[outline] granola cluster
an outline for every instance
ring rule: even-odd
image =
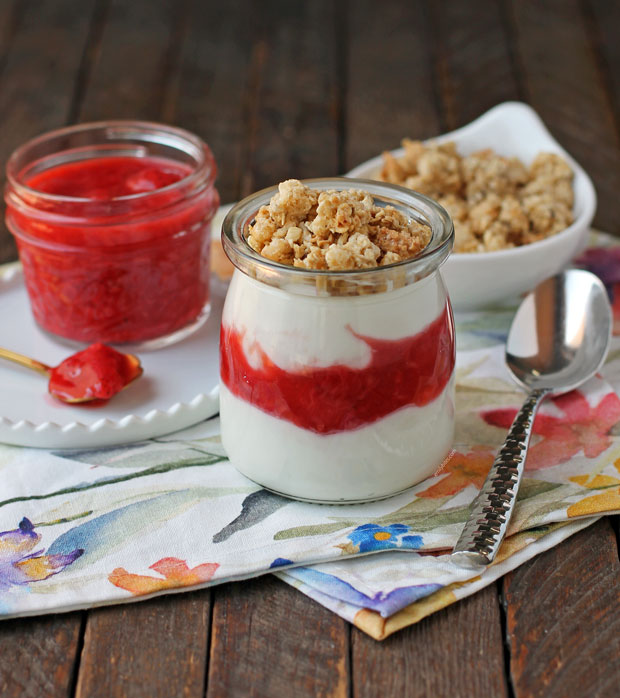
[[[502,157],[490,149],[482,150],[465,157],[460,156],[453,142],[427,145],[406,138],[402,143],[405,151],[402,157],[396,158],[388,152],[384,153],[384,163],[379,178],[384,181],[405,186],[434,198],[448,211],[455,224],[455,252],[481,252],[510,248],[537,241],[557,233],[569,226],[573,221],[573,173],[567,162],[555,153],[540,153],[528,169],[518,158]]]
[[[431,238],[431,229],[426,225],[409,219],[392,206],[381,207],[376,205],[369,193],[357,190],[331,191],[319,192],[308,187],[297,180],[288,180],[279,184],[278,193],[273,196],[269,204],[259,210],[247,236],[247,243],[261,255],[276,262],[309,269],[338,271],[383,266],[413,257],[426,247]]]

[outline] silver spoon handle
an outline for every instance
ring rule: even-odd
[[[487,565],[493,561],[506,532],[513,511],[519,485],[523,472],[535,415],[540,403],[551,392],[546,389],[539,389],[531,392],[515,418],[504,443],[495,460],[479,493],[474,501],[467,521],[459,539],[452,553],[451,559],[458,564],[469,568]]]

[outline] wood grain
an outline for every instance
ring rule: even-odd
[[[453,605],[390,637],[381,643],[376,642],[356,629],[352,630],[352,672],[353,698],[381,698],[385,696],[406,696],[410,698],[424,698],[428,696],[452,698],[500,698],[508,695],[504,673],[503,650],[499,608],[495,585]]]
[[[270,0],[256,6],[253,17],[254,37],[246,106],[246,146],[241,191],[243,195],[286,179],[336,175],[338,166],[336,26],[336,3],[324,0],[307,3],[291,3],[286,0]]]
[[[391,0],[385,3],[377,3],[370,0],[359,0],[350,4],[345,24],[347,33],[345,131],[346,135],[345,166],[349,169],[384,150],[397,147],[403,137],[424,138],[439,134],[441,130],[432,59],[434,48],[430,34],[426,7],[427,3],[407,0]]]
[[[187,2],[171,0],[111,0],[101,38],[101,43],[92,59],[92,66],[84,93],[83,103],[76,109],[76,116],[81,121],[93,121],[107,119],[134,119],[159,120],[166,100],[166,94],[181,48],[180,39],[187,16]]]
[[[603,519],[517,569],[505,577],[504,586],[508,638],[511,655],[510,670],[516,698],[569,698],[583,696],[591,698],[615,698],[618,694],[618,670],[620,655],[620,566],[615,536],[608,520]]]
[[[431,33],[436,65],[435,70],[438,92],[441,98],[444,130],[451,130],[470,122],[485,111],[502,102],[522,98],[517,81],[507,35],[500,6],[495,0],[478,0],[474,3],[464,3],[456,0],[429,3],[429,11],[431,19]]]
[[[620,30],[620,3],[610,0],[586,0],[585,4],[586,18],[589,22],[588,29],[602,76],[605,87],[614,108],[616,128],[620,130],[620,42],[618,38]]]
[[[144,601],[134,605],[115,606],[90,612],[86,626],[82,655],[75,694],[77,698],[129,698],[156,697],[202,698],[204,691],[211,599],[209,590],[180,596],[176,595]]]
[[[22,7],[19,0],[12,1],[6,0],[0,4],[0,79],[4,70],[5,64],[11,48],[14,37],[22,15]]]
[[[217,187],[223,202],[231,202],[239,199],[246,149],[246,102],[251,91],[249,69],[252,50],[253,25],[247,2],[231,0],[225,3],[197,2],[192,6],[191,20],[186,26],[179,60],[167,91],[162,116],[163,120],[186,128],[196,133],[206,141],[213,150],[218,167]]]
[[[4,166],[11,152],[26,140],[44,131],[65,125],[71,107],[76,77],[78,73],[95,4],[94,0],[84,0],[76,13],[75,0],[59,0],[52,3],[22,3],[16,16],[19,20],[13,30],[0,77],[0,183],[4,182]],[[4,225],[0,222],[0,263],[17,257],[15,246]],[[0,219],[4,218],[4,205],[0,203]]]
[[[620,234],[620,207],[617,202],[620,189],[620,148],[610,100],[605,90],[605,80],[601,74],[578,0],[551,0],[542,4],[531,0],[515,0],[510,6],[508,14],[514,31],[517,62],[520,67],[526,96],[561,144],[574,156],[592,177],[598,193],[598,207],[595,221],[596,225],[614,234]]]
[[[71,695],[76,655],[78,651],[82,618],[82,613],[70,614],[4,621],[0,623],[0,697],[5,698],[60,698]]]
[[[79,12],[75,12],[75,0],[59,0],[53,3],[27,3],[20,9],[20,21],[10,47],[0,79],[0,121],[2,128],[0,139],[0,161],[4,163],[9,153],[24,141],[44,130],[61,126],[65,124],[92,14],[95,6],[94,0],[85,0]]]
[[[272,577],[266,577],[239,584],[231,584],[215,589],[207,698],[216,698],[232,696],[281,698],[344,698],[348,696],[348,627],[344,620]]]

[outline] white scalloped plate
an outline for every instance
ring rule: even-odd
[[[215,287],[212,297],[212,312],[206,324],[191,337],[174,346],[156,351],[140,353],[145,375],[105,405],[97,407],[68,406],[57,401],[47,394],[46,378],[8,362],[0,361],[0,441],[14,445],[47,448],[83,448],[107,446],[155,437],[188,427],[216,414],[219,409],[219,369],[218,352],[219,330],[223,298]],[[16,264],[0,269],[0,345],[33,357],[51,365],[55,365],[72,352],[46,336],[37,328],[31,314],[20,266]]]

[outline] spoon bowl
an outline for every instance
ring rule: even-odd
[[[506,344],[506,362],[515,380],[528,390],[546,389],[555,394],[569,391],[577,387],[600,369],[605,360],[611,335],[612,319],[606,289],[598,277],[584,270],[571,269],[546,280],[524,299],[513,320]]]
[[[68,404],[79,404],[110,399],[142,375],[143,371],[139,358],[132,354],[123,354],[106,345],[97,343],[68,357],[55,367],[50,366],[32,358],[5,348],[0,348],[0,359],[5,359],[48,377],[48,392],[57,399]]]
[[[515,380],[531,392],[517,415],[480,491],[474,502],[468,519],[452,554],[452,560],[461,566],[477,568],[487,565],[493,561],[505,534],[513,511],[524,467],[535,415],[539,405],[548,395],[565,393],[576,388],[596,373],[604,363],[611,339],[612,315],[607,293],[599,278],[587,271],[570,269],[541,283],[524,299],[515,316],[508,336],[506,348],[506,363]]]

